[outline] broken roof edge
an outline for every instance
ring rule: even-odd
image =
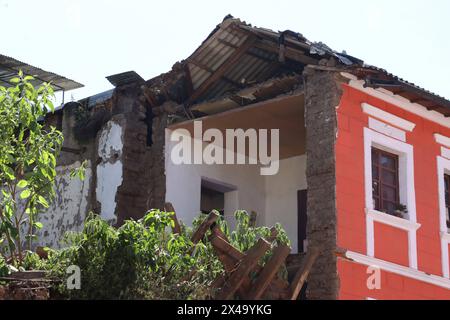
[[[44,70],[8,56],[0,54],[0,69],[4,68],[13,72],[19,72],[20,69],[24,74],[32,76],[37,80],[44,82],[50,83],[55,89],[55,91],[61,91],[59,90],[67,91],[84,87],[84,85],[80,83],[55,73]]]
[[[188,88],[191,74],[188,69],[191,58],[206,48],[215,36],[217,37],[220,30],[234,24],[247,32],[254,32],[258,38],[263,37],[270,44],[274,50],[280,47],[278,40],[283,33],[285,33],[284,41],[285,47],[296,48],[300,51],[301,46],[305,54],[314,59],[314,63],[321,67],[322,62],[319,60],[334,58],[336,62],[336,69],[341,68],[345,71],[353,74],[360,79],[364,80],[367,86],[374,85],[379,87],[379,83],[374,82],[375,79],[368,78],[367,74],[377,74],[382,75],[384,79],[392,80],[396,85],[413,90],[415,94],[409,93],[410,99],[422,102],[426,108],[435,109],[446,116],[450,116],[450,101],[438,95],[404,80],[387,72],[386,70],[365,64],[362,60],[349,55],[344,52],[339,53],[321,42],[311,42],[301,35],[288,30],[282,32],[278,32],[263,28],[254,27],[228,14],[221,23],[217,25],[214,29],[194,52],[187,58],[174,63],[170,70],[147,80],[141,84],[141,89],[143,94],[151,107],[159,107],[166,101],[171,100],[179,104],[186,103],[193,92]],[[208,99],[197,101],[190,107],[206,102],[212,101],[215,99],[227,98],[228,93],[215,96],[212,100]],[[434,101],[440,103],[435,108],[433,105]],[[423,96],[426,100],[418,100]],[[255,84],[264,83],[263,80]],[[250,89],[250,85],[245,87]],[[230,92],[231,95],[236,92]],[[270,78],[266,79],[267,82]]]

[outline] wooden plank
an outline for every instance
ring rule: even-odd
[[[257,265],[260,258],[271,248],[271,244],[264,239],[260,238],[256,244],[248,251],[235,271],[231,275],[219,292],[216,298],[220,300],[228,300],[233,298],[236,292],[248,276],[249,272]]]
[[[289,300],[296,300],[304,283],[308,276],[311,269],[320,253],[319,249],[315,247],[308,249],[303,267],[298,270],[290,286],[290,293]]]
[[[269,261],[265,264],[250,292],[246,298],[250,300],[260,300],[266,290],[277,273],[280,267],[284,262],[286,258],[290,252],[290,247],[286,245],[279,245],[274,249],[273,254]]]
[[[215,249],[228,255],[233,258],[233,260],[237,262],[238,261],[242,260],[245,256],[245,254],[241,252],[236,248],[234,247],[228,242],[219,236],[213,233],[210,237],[210,241],[212,245]]]
[[[170,202],[166,202],[164,206],[164,210],[167,212],[172,212],[174,213],[172,217],[173,221],[174,221],[174,225],[172,229],[174,234],[180,234],[181,232],[181,228],[178,220],[176,214],[175,210],[173,206]]]
[[[256,226],[257,214],[255,211],[252,211],[250,215],[250,219],[249,224],[251,227],[255,227]]]
[[[252,47],[256,40],[254,37],[248,36],[246,40],[239,48],[235,50],[227,60],[206,80],[199,86],[189,98],[187,102],[187,106],[191,104],[202,95],[234,65],[235,65],[244,53],[251,47]]]
[[[220,213],[216,210],[212,210],[209,214],[208,216],[198,228],[193,235],[192,234],[191,240],[194,244],[198,243],[205,235],[207,231],[215,222],[219,217]]]
[[[306,65],[310,64],[314,65],[318,65],[318,60],[315,59],[306,55],[302,52],[298,50],[286,46],[285,48],[284,55],[286,58],[300,62]],[[254,46],[262,50],[274,53],[279,54],[279,48],[278,46],[274,44],[261,41],[257,41]]]
[[[277,229],[274,227],[270,228],[271,234],[267,239],[268,242],[271,243],[274,241],[275,241],[276,237],[277,237],[278,233]]]

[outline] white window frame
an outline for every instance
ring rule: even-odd
[[[448,247],[450,243],[450,234],[447,227],[446,222],[446,214],[445,195],[444,174],[450,174],[450,160],[445,158],[441,156],[437,156],[437,163],[438,183],[439,205],[440,236],[441,238],[441,250],[442,268],[443,276],[446,278],[450,278],[449,253]]]
[[[374,223],[377,222],[392,226],[407,231],[408,235],[408,255],[410,268],[417,269],[417,245],[416,236],[417,230],[420,226],[416,219],[415,189],[414,186],[414,169],[413,146],[404,142],[398,140],[372,130],[368,128],[364,128],[364,133],[365,193],[366,228],[367,254],[370,257],[374,257],[375,252]],[[399,159],[399,190],[400,202],[406,205],[408,212],[408,219],[396,217],[374,209],[372,191],[372,147],[376,148],[398,155]]]

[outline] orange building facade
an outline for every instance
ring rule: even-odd
[[[450,227],[448,212],[449,200],[447,195],[450,170],[450,125],[443,115],[386,91],[363,87],[362,82],[354,78],[349,83],[343,85],[343,94],[337,110],[338,133],[336,143],[337,245],[346,253],[338,257],[338,271],[340,282],[339,299],[450,299],[449,259]]]

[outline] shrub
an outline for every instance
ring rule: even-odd
[[[40,260],[36,254],[28,253],[25,259],[25,265],[29,268],[37,268],[49,270],[51,276],[61,280],[55,291],[63,297],[77,299],[206,299],[211,297],[210,284],[223,272],[223,268],[213,251],[211,244],[207,241],[202,241],[195,246],[190,240],[193,231],[204,219],[207,215],[202,215],[193,222],[193,229],[182,224],[181,234],[174,234],[169,230],[173,226],[172,213],[158,210],[150,210],[140,221],[128,220],[119,228],[112,227],[96,215],[90,215],[80,233],[68,233],[65,238],[66,248],[59,250],[48,250],[48,260]],[[218,222],[234,246],[244,251],[251,247],[262,236],[267,236],[271,233],[267,227],[250,227],[248,214],[244,211],[237,211],[235,215],[237,220],[237,229],[230,233],[226,223],[221,217]],[[81,271],[81,290],[67,290],[66,285],[66,269],[71,265],[78,265]],[[278,241],[288,243],[285,232],[278,226],[279,232]]]

